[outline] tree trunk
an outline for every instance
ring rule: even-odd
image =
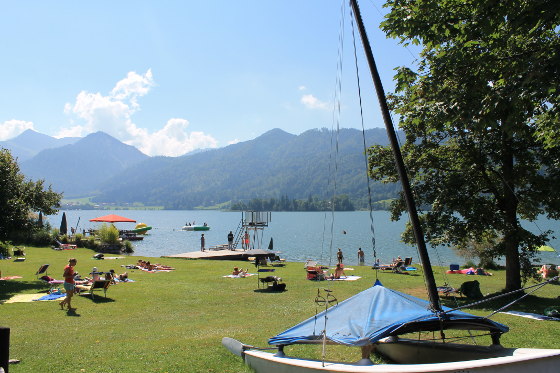
[[[505,229],[504,239],[506,266],[506,291],[513,291],[521,288],[521,281],[519,249],[519,224],[517,218],[517,212],[518,202],[515,191],[514,158],[511,141],[508,135],[504,132],[503,144],[502,173],[503,171],[502,186],[503,193],[502,210],[504,215]]]

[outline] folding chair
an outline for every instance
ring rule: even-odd
[[[97,280],[92,283],[90,289],[89,288],[89,293],[91,296],[93,300],[94,298],[94,293],[93,293],[95,289],[102,289],[104,292],[105,299],[106,297],[106,293],[111,281],[109,280]]]
[[[39,279],[39,275],[43,274],[48,275],[47,268],[48,270],[49,264],[45,264],[40,266],[36,273],[37,279]]]
[[[258,275],[257,279],[258,283],[258,287],[260,288],[260,284],[263,283],[263,284],[266,282],[261,281],[261,279],[260,274],[264,272],[274,272],[275,270],[276,269],[266,268],[258,268],[257,271],[257,275]],[[266,284],[265,285],[266,287]]]

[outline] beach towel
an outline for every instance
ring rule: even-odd
[[[7,276],[5,277],[0,277],[0,280],[9,280],[21,278],[23,277],[19,276]]]
[[[360,276],[345,276],[338,279],[333,279],[327,278],[328,281],[353,281],[357,280],[361,278]]]
[[[57,292],[49,294],[48,294],[37,299],[33,299],[33,301],[41,301],[54,300],[63,297],[67,296],[66,295],[65,293]]]
[[[54,300],[61,297],[59,297],[51,299],[39,299],[44,297],[44,293],[39,293],[37,294],[17,294],[13,296],[9,299],[3,302],[3,303],[7,304],[10,303],[14,303],[31,302],[39,300]],[[65,296],[64,294],[61,296]]]
[[[115,277],[114,280],[115,282],[119,283],[134,282],[136,281],[131,279],[119,280],[119,279]]]
[[[237,275],[231,275],[233,274],[222,276],[225,278],[244,278],[256,275],[254,274],[248,273],[243,276]]]

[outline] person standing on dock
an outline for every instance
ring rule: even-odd
[[[245,231],[245,232],[243,240],[243,248],[244,250],[248,250],[249,249],[250,239],[248,231]]]
[[[228,248],[229,250],[233,250],[233,244],[234,236],[232,232],[233,231],[230,231],[227,237],[228,239]]]
[[[201,244],[201,251],[204,252],[205,250],[205,239],[204,234],[201,234],[201,240],[200,238]]]

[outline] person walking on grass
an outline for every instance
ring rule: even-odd
[[[205,239],[204,234],[201,234],[201,251],[204,252],[205,250]]]
[[[64,309],[64,305],[67,305],[69,311],[73,311],[77,308],[72,308],[71,303],[72,298],[75,290],[75,283],[74,278],[75,274],[74,272],[74,268],[78,261],[74,258],[70,258],[68,264],[64,269],[63,278],[64,276],[64,288],[66,292],[66,297],[63,301],[59,303],[61,309]]]

